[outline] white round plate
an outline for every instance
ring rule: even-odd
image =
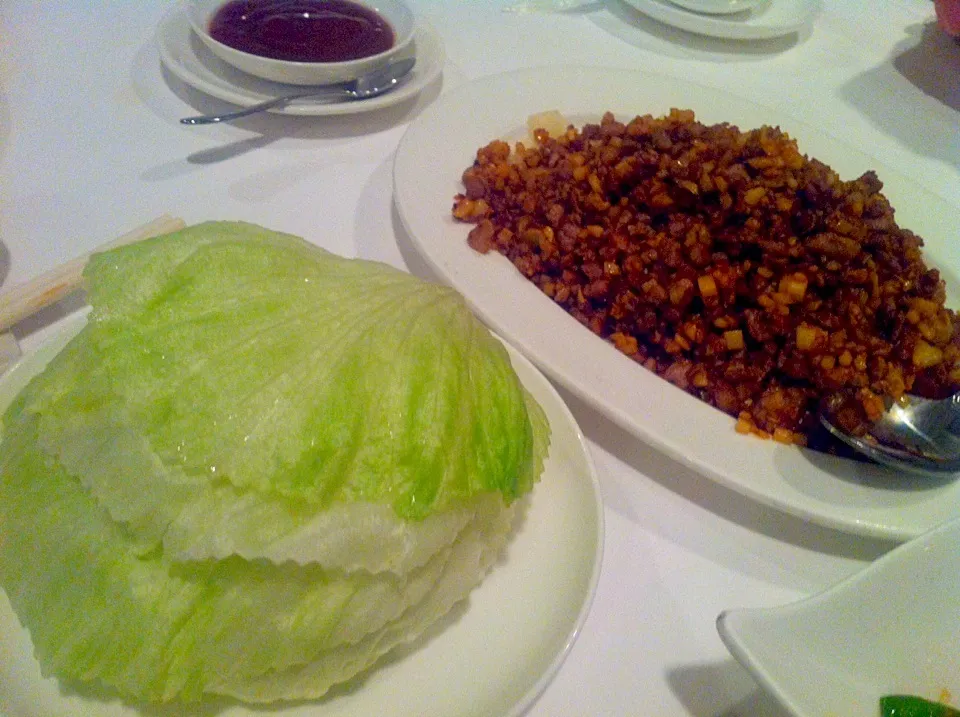
[[[506,258],[494,252],[483,256],[469,248],[466,239],[470,226],[452,220],[453,195],[463,191],[461,174],[474,160],[477,149],[496,139],[523,139],[528,115],[557,109],[572,123],[596,122],[607,109],[627,120],[638,114],[666,114],[671,107],[694,109],[704,123],[731,122],[745,129],[776,124],[799,140],[800,150],[829,164],[846,179],[876,168],[901,224],[924,236],[927,263],[940,269],[948,288],[948,306],[959,306],[960,255],[950,243],[960,234],[960,211],[858,151],[774,109],[677,78],[630,70],[576,67],[560,67],[494,76],[462,86],[439,100],[411,123],[399,146],[394,165],[394,200],[404,225],[419,253],[443,279],[460,291],[483,320],[540,366],[542,370],[627,430],[699,472],[743,494],[806,519],[849,532],[898,540],[908,539],[960,513],[960,480],[934,481],[893,474],[888,469],[736,434],[733,419],[644,369],[586,329],[526,280]]]
[[[284,94],[304,90],[301,86],[278,83],[248,75],[217,58],[192,31],[185,9],[178,4],[167,12],[158,25],[156,38],[161,60],[165,67],[180,80],[203,93],[240,106],[250,106]],[[441,74],[445,59],[442,40],[436,30],[426,21],[420,20],[411,43],[395,59],[416,56],[417,63],[410,74],[398,88],[378,97],[361,101],[325,101],[302,99],[271,111],[281,114],[305,116],[323,116],[356,114],[390,107],[413,97],[433,82]]]
[[[828,714],[849,717],[878,717],[880,697],[892,694],[910,694],[937,701],[945,691],[952,694],[955,708],[960,685],[960,620],[960,521],[953,521],[897,548],[854,575],[818,595],[783,607],[727,610],[718,617],[717,628],[728,650],[764,687],[797,717],[822,717]]]
[[[290,706],[274,705],[262,711],[237,705],[215,710],[222,717],[262,715],[273,717],[365,717],[390,714],[471,717],[522,714],[544,690],[565,659],[587,615],[598,582],[603,544],[603,510],[598,481],[586,442],[565,404],[538,370],[507,345],[517,375],[546,412],[552,429],[550,450],[543,475],[533,491],[525,513],[500,560],[461,609],[455,609],[439,630],[433,629],[429,638],[385,659],[352,688],[325,699]],[[89,695],[76,693],[39,673],[27,632],[19,624],[4,593],[0,589],[0,715],[7,717],[131,717],[142,714],[195,714],[167,709],[141,712],[103,694]],[[76,316],[64,323],[66,328],[23,359],[0,380],[0,414],[31,377],[40,371],[85,322]],[[214,714],[198,707],[196,714]]]
[[[766,0],[668,0],[673,4],[691,11],[705,14],[716,15],[723,15],[741,12],[751,9],[765,1]]]
[[[629,5],[659,22],[697,34],[726,39],[741,40],[757,40],[774,38],[800,31],[811,22],[819,8],[819,0],[768,0],[734,15],[708,15],[690,11],[678,6],[667,0],[623,0]]]

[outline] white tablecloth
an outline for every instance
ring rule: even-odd
[[[960,131],[960,46],[937,31],[931,0],[828,0],[810,30],[787,38],[743,45],[695,37],[638,17],[620,1],[588,3],[570,12],[503,12],[513,1],[409,0],[442,34],[448,57],[441,82],[414,105],[356,117],[307,119],[271,115],[233,124],[190,129],[177,123],[180,116],[226,107],[162,72],[154,39],[155,26],[168,5],[162,0],[39,3],[7,0],[0,7],[0,281],[6,289],[166,211],[192,222],[215,218],[247,220],[300,235],[339,253],[402,263],[391,213],[391,162],[403,130],[427,101],[470,80],[513,69],[562,64],[639,68],[698,81],[782,110],[872,155],[960,208]],[[606,523],[606,547],[599,587],[588,621],[562,669],[529,714],[534,715],[784,715],[724,649],[713,622],[724,607],[776,605],[819,591],[892,547],[822,529],[762,506],[696,475],[621,431],[573,398],[570,405],[590,441],[602,484]],[[27,348],[38,338],[27,334],[22,341]]]

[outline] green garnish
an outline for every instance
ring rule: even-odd
[[[911,695],[889,695],[880,698],[880,709],[881,717],[960,717],[960,711],[947,705]]]

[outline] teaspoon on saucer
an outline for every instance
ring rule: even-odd
[[[395,88],[403,78],[411,71],[415,64],[415,58],[406,58],[373,71],[348,82],[325,86],[319,86],[282,96],[235,111],[220,114],[204,115],[181,118],[180,123],[191,125],[202,125],[229,121],[285,105],[297,99],[310,98],[323,98],[359,101],[379,96]]]

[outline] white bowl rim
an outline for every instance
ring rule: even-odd
[[[218,0],[214,3],[210,0],[187,0],[184,4],[188,20],[194,31],[206,42],[214,44],[227,52],[276,68],[310,69],[331,68],[348,68],[356,64],[367,63],[375,64],[382,60],[386,60],[411,42],[415,34],[417,24],[414,12],[404,0],[386,0],[405,13],[409,22],[401,34],[393,22],[390,23],[396,36],[395,41],[391,47],[379,53],[343,61],[332,62],[283,60],[244,51],[223,43],[211,36],[206,22],[213,15],[212,11],[205,14],[201,23],[197,14],[197,10],[206,10],[207,5],[214,5],[215,11],[231,0]],[[389,21],[391,20],[378,6],[382,0],[349,0],[354,3],[375,11]]]
[[[928,560],[924,562],[918,558],[929,552],[952,550],[960,541],[960,518],[954,517],[934,526],[918,536],[896,546],[846,577],[811,595],[787,603],[766,607],[739,607],[722,610],[717,616],[715,626],[723,643],[730,653],[756,680],[762,687],[792,714],[798,717],[824,713],[820,705],[811,710],[809,701],[793,682],[785,680],[783,667],[759,647],[768,637],[756,637],[767,633],[775,635],[783,621],[800,619],[808,622],[824,620],[824,610],[827,614],[827,626],[838,627],[830,619],[829,611],[855,598],[863,605],[862,614],[851,614],[853,619],[866,620],[869,604],[883,599],[884,594],[877,591],[876,582],[892,585],[887,592],[901,592],[905,576],[922,582],[935,569]],[[883,693],[902,692],[902,688],[887,687],[876,690],[878,700]],[[905,692],[931,699],[936,698],[910,689]],[[829,660],[820,660],[829,666],[838,660],[834,654]],[[840,711],[829,710],[831,714],[850,714],[841,707]],[[842,635],[844,626],[840,624],[836,634]],[[869,598],[857,599],[853,595],[867,595]],[[867,688],[876,686],[868,683]]]

